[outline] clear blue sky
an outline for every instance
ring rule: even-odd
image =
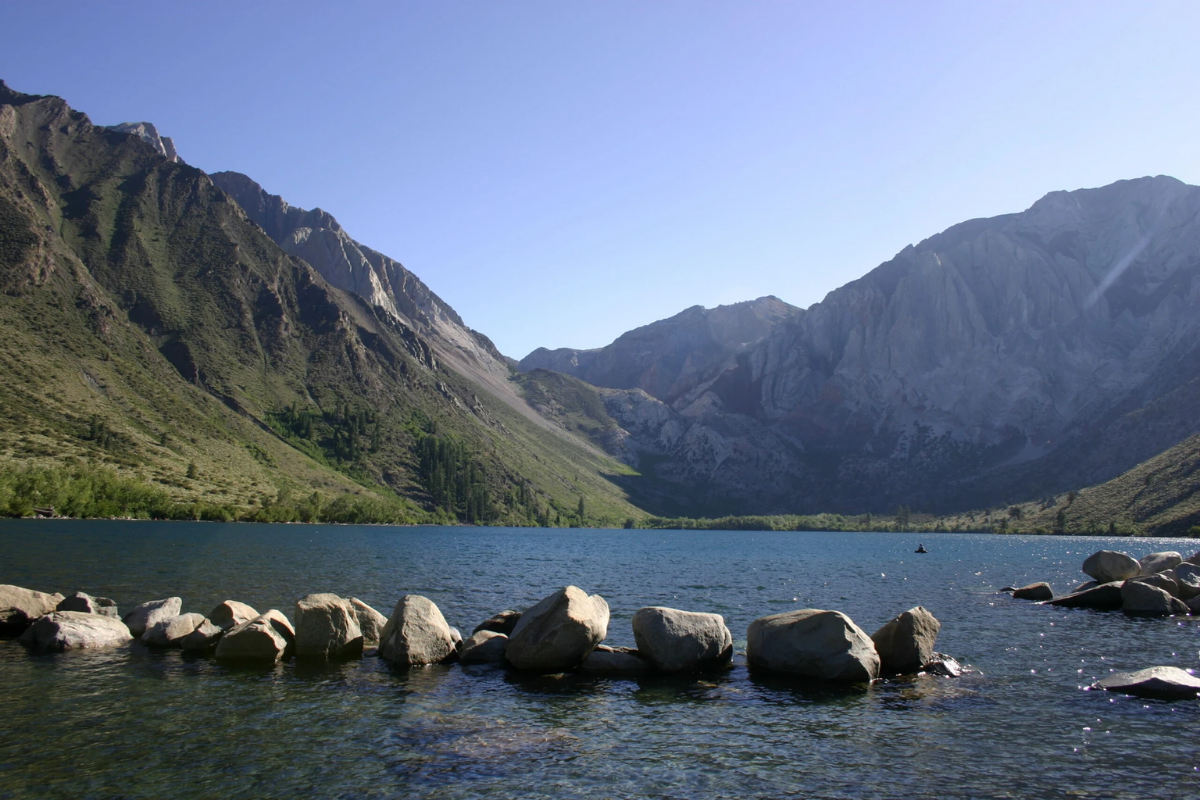
[[[1045,193],[1159,173],[1200,184],[1200,2],[668,2],[302,2],[100,3],[4,1],[0,77],[22,92],[59,94],[100,124],[147,120],[175,139],[183,159],[208,171],[238,169],[297,206],[326,208],[357,238],[403,262],[506,353],[519,357],[538,346],[599,347],[624,331],[699,304],[710,306],[771,294],[806,307],[906,246],[961,220],[1023,210]]]

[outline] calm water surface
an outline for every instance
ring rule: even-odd
[[[0,583],[113,597],[123,610],[146,600],[179,594],[187,611],[206,612],[225,598],[292,613],[296,598],[318,590],[359,597],[387,614],[405,592],[429,595],[464,633],[497,610],[527,607],[558,587],[571,583],[605,596],[612,610],[608,644],[633,645],[629,618],[642,605],[662,605],[723,613],[741,652],[747,625],[758,616],[806,606],[846,611],[867,633],[914,604],[926,605],[943,623],[939,647],[977,670],[961,679],[897,679],[858,693],[751,676],[740,653],[730,671],[702,678],[619,680],[518,677],[497,668],[448,666],[397,672],[375,657],[327,667],[288,662],[274,667],[239,668],[134,644],[109,651],[34,656],[13,641],[0,641],[0,798],[153,798],[182,796],[236,798],[654,798],[1065,797],[1194,798],[1200,795],[1200,703],[1147,701],[1082,690],[1107,672],[1163,664],[1197,668],[1200,620],[1145,619],[1036,606],[995,594],[1003,586],[1048,579],[1059,593],[1085,579],[1078,565],[1096,549],[1195,551],[1195,541],[965,535],[468,529],[33,521],[0,521]],[[931,553],[912,554],[919,538]]]

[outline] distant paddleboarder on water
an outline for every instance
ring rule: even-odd
[[[923,543],[919,543],[918,547],[915,551],[915,553],[919,553],[923,554],[928,552],[926,548],[924,547]]]

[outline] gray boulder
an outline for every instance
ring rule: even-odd
[[[112,617],[84,612],[66,611],[52,611],[36,620],[22,635],[20,641],[28,646],[43,650],[58,651],[105,648],[126,643],[132,639],[129,629],[121,620]]]
[[[1184,562],[1169,572],[1175,579],[1178,586],[1180,599],[1187,601],[1200,595],[1200,566]]]
[[[379,644],[382,633],[387,623],[387,618],[375,609],[359,599],[351,597],[350,602],[354,610],[356,619],[363,637],[365,646],[375,646]]]
[[[158,621],[148,627],[141,637],[141,641],[145,644],[159,647],[182,646],[182,640],[197,629],[205,620],[204,616],[198,613],[189,613]]]
[[[1125,580],[1139,574],[1141,570],[1141,563],[1126,553],[1107,550],[1102,550],[1091,555],[1083,562],[1082,571],[1101,583],[1106,583]]]
[[[1200,693],[1200,680],[1180,668],[1169,666],[1158,666],[1131,672],[1114,673],[1094,683],[1091,688],[1124,693],[1132,696],[1165,699],[1193,699]]]
[[[0,584],[0,633],[16,633],[24,630],[35,620],[56,610],[57,604],[64,599],[62,595],[57,593],[49,594],[12,585]]]
[[[1043,601],[1052,599],[1054,595],[1051,586],[1046,582],[1039,582],[1018,588],[1013,591],[1013,597],[1016,599],[1023,599],[1037,601]]]
[[[244,603],[238,601],[226,600],[214,608],[206,618],[220,629],[227,631],[237,626],[255,619],[260,615],[255,609]]]
[[[506,652],[506,659],[517,669],[544,672],[557,672],[577,667],[591,651],[606,638],[610,611],[607,602],[599,595],[588,595],[578,587],[568,586],[550,595],[523,613],[510,638]]]
[[[1174,551],[1165,551],[1148,554],[1140,560],[1140,575],[1153,575],[1175,567],[1183,561],[1181,553]]]
[[[1152,616],[1164,616],[1178,614],[1187,615],[1189,611],[1187,605],[1164,590],[1143,581],[1130,580],[1125,582],[1122,588],[1122,609],[1126,614]]]
[[[774,673],[831,681],[862,683],[874,680],[880,676],[880,658],[873,641],[842,612],[813,609],[802,609],[760,618],[750,624],[747,634],[747,658],[751,667]]]
[[[1047,605],[1072,608],[1084,608],[1107,611],[1113,611],[1121,609],[1123,604],[1122,587],[1122,582],[1110,582],[1097,585],[1085,590],[1045,601]]]
[[[1139,576],[1130,579],[1125,582],[1126,584],[1135,583],[1141,583],[1161,589],[1174,597],[1182,599],[1180,595],[1180,587],[1178,582],[1174,575],[1173,570],[1166,570],[1168,571]]]
[[[180,597],[172,597],[164,599],[146,602],[134,607],[123,619],[133,637],[141,637],[148,628],[161,621],[168,620],[180,615],[182,602]]]
[[[871,638],[879,658],[881,674],[907,674],[917,672],[933,658],[937,637],[940,631],[940,622],[925,608],[917,606],[899,615],[877,630]]]
[[[405,595],[398,602],[381,635],[379,656],[399,666],[416,666],[440,663],[454,656],[457,652],[449,626],[437,605],[427,598],[419,595]]]
[[[297,601],[295,609],[295,653],[298,658],[333,659],[361,656],[365,639],[358,624],[354,607],[350,601],[330,593],[308,594]]]
[[[463,642],[459,657],[460,663],[465,665],[472,664],[499,664],[504,662],[508,638],[505,634],[485,630],[475,632]]]
[[[272,609],[248,621],[240,624],[227,631],[221,638],[216,648],[216,658],[221,659],[243,661],[277,661],[291,654],[295,639],[295,631],[285,616],[278,610]]]
[[[960,677],[964,672],[964,670],[957,660],[943,653],[934,653],[932,659],[922,667],[922,671],[931,674],[946,677]]]
[[[77,592],[66,597],[58,603],[55,610],[62,611],[75,611],[83,613],[92,613],[119,618],[118,608],[115,602],[111,598],[94,597],[82,592]]]
[[[217,645],[225,630],[214,624],[209,619],[204,619],[202,623],[180,641],[180,645],[184,651],[200,652],[210,650]]]
[[[521,612],[512,610],[505,610],[493,616],[476,627],[473,631],[473,633],[485,630],[510,635],[519,621],[521,616]]]
[[[639,654],[660,672],[673,673],[704,669],[728,663],[732,656],[733,646],[732,636],[721,615],[712,613],[692,612],[663,607],[644,607],[635,612],[632,619],[632,627]]]
[[[639,650],[630,648],[614,648],[599,644],[584,660],[579,667],[580,671],[589,674],[597,675],[634,676],[645,674],[651,670],[651,666],[649,662],[640,656]]]

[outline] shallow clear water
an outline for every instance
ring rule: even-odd
[[[464,633],[497,610],[526,607],[568,582],[605,596],[612,609],[608,643],[633,645],[629,617],[642,605],[663,605],[723,613],[740,651],[753,618],[802,606],[843,610],[869,633],[895,614],[921,603],[943,622],[938,647],[978,670],[960,679],[923,678],[885,682],[858,692],[751,676],[739,654],[730,671],[701,678],[656,678],[637,681],[517,676],[492,667],[432,667],[402,673],[373,658],[328,667],[289,662],[270,668],[238,668],[134,644],[111,651],[32,655],[14,641],[0,641],[0,798],[314,797],[347,798],[543,797],[548,798],[1090,797],[1200,797],[1200,754],[1195,745],[1200,703],[1146,701],[1082,689],[1109,671],[1163,664],[1197,667],[1200,619],[1146,619],[1037,606],[996,594],[998,588],[1045,579],[1062,593],[1084,579],[1078,564],[1096,549],[1194,551],[1189,541],[968,535],[469,529],[34,521],[2,521],[0,525],[0,583],[113,597],[124,610],[146,600],[180,594],[186,611],[206,612],[225,598],[292,613],[296,598],[316,590],[360,597],[386,614],[403,593],[427,594]],[[931,553],[912,554],[919,538]]]

